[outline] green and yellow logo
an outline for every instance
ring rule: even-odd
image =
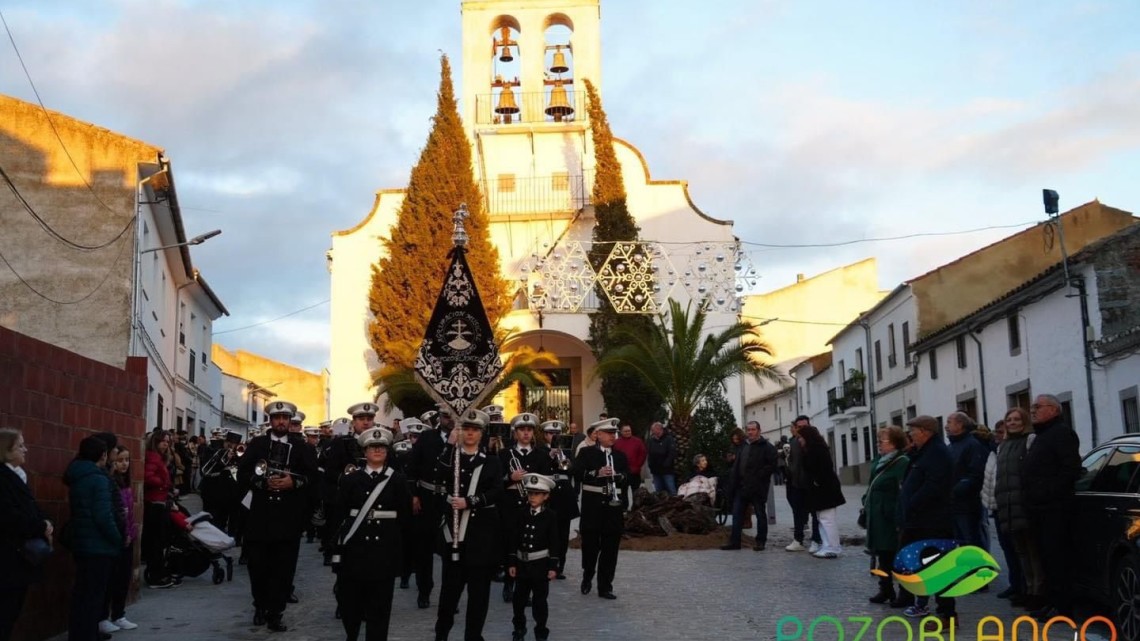
[[[960,546],[957,541],[946,539],[930,539],[911,543],[898,552],[894,560],[892,574],[902,588],[915,595],[928,596],[960,597],[975,592],[995,579],[1001,571],[997,563],[986,550],[975,546]],[[884,569],[876,569],[871,572],[878,576],[888,576]]]

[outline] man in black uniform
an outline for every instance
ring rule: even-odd
[[[515,579],[516,585],[513,597],[513,628],[512,641],[523,641],[526,633],[526,606],[532,594],[536,641],[545,641],[550,633],[547,627],[549,582],[556,576],[559,561],[554,552],[558,537],[557,515],[545,505],[556,485],[552,477],[536,474],[526,474],[522,485],[527,493],[527,505],[516,514],[517,522],[510,535],[509,576]]]
[[[370,402],[363,402],[350,406],[347,411],[352,418],[349,434],[333,438],[326,451],[323,480],[327,487],[326,496],[332,499],[330,504],[325,505],[326,535],[333,536],[329,524],[338,525],[343,518],[343,508],[339,504],[337,489],[349,466],[360,467],[364,454],[357,441],[358,436],[374,426],[375,416],[379,409],[377,404]],[[325,566],[331,564],[332,546],[330,541],[326,540],[324,555]]]
[[[604,419],[590,425],[586,435],[595,439],[596,445],[582,448],[574,462],[574,474],[581,484],[582,496],[580,531],[582,542],[582,556],[583,578],[581,585],[581,594],[589,594],[596,569],[598,576],[598,596],[607,599],[617,599],[612,590],[620,541],[624,526],[625,492],[629,476],[628,462],[624,454],[612,448],[618,432],[617,419]]]
[[[231,518],[238,508],[241,497],[238,493],[236,474],[239,460],[238,447],[241,443],[241,435],[235,432],[228,432],[223,440],[219,439],[216,445],[212,445],[209,456],[201,460],[205,461],[201,468],[202,476],[200,491],[203,503],[203,510],[210,513],[212,518],[210,523],[234,537],[236,530],[236,519]]]
[[[392,446],[391,463],[392,468],[403,475],[409,494],[409,523],[410,519],[411,496],[414,492],[415,483],[410,480],[407,474],[412,449],[415,440],[422,429],[422,424],[418,419],[410,418],[403,421],[408,437],[399,441],[393,431],[394,442]],[[400,589],[407,589],[410,585],[410,577],[414,570],[414,559],[411,550],[412,540],[410,536],[405,540],[405,552],[402,556],[400,576]]]
[[[442,585],[435,629],[436,641],[446,641],[454,620],[457,605],[465,586],[468,593],[464,641],[480,641],[488,609],[491,579],[500,554],[500,526],[497,504],[503,495],[502,472],[498,459],[484,454],[479,447],[488,419],[483,411],[471,409],[462,416],[461,429],[452,431],[438,459],[436,482],[448,488],[448,509],[444,511],[445,520],[440,524],[439,549],[442,559]],[[455,485],[454,455],[458,447],[460,469],[458,492]]]
[[[238,467],[238,479],[241,489],[248,492],[249,514],[243,549],[247,559],[255,608],[254,625],[266,624],[271,631],[283,631],[287,629],[282,620],[292,581],[307,502],[308,487],[316,470],[315,457],[299,436],[289,434],[289,419],[297,409],[293,404],[283,401],[273,401],[267,405],[272,433],[252,439]]]
[[[499,452],[500,463],[504,472],[503,480],[505,488],[504,497],[500,504],[500,511],[503,527],[502,563],[506,566],[509,555],[512,551],[510,540],[514,533],[520,515],[527,503],[527,495],[522,483],[524,477],[527,473],[550,474],[552,468],[550,454],[546,447],[535,443],[534,435],[538,425],[538,417],[530,413],[524,413],[513,417],[510,424],[514,435],[514,446]],[[504,572],[502,596],[504,602],[511,602],[514,588],[514,580]]]
[[[414,535],[410,548],[413,570],[416,576],[418,608],[425,609],[430,607],[430,596],[434,587],[433,570],[433,559],[442,513],[442,490],[437,483],[437,469],[439,457],[444,448],[448,434],[434,427],[442,424],[436,411],[428,411],[420,416],[423,426],[420,436],[416,439],[409,457],[406,472],[413,486],[412,510]]]
[[[342,477],[338,491],[340,504],[346,508],[339,532],[333,567],[338,576],[336,593],[347,641],[357,641],[362,623],[366,623],[366,641],[385,641],[388,637],[394,578],[399,571],[406,543],[411,533],[411,498],[404,475],[392,468],[388,459],[392,441],[392,433],[384,428],[372,428],[358,436],[358,443],[365,452],[365,459],[360,469]]]
[[[569,534],[572,520],[579,516],[578,500],[570,471],[572,463],[572,455],[559,447],[558,439],[563,435],[564,423],[558,420],[546,421],[541,425],[550,453],[552,464],[552,477],[556,484],[549,501],[549,506],[557,515],[558,536],[557,545],[551,553],[558,558],[557,574],[556,578],[561,580],[566,578],[564,570],[569,542]]]
[[[314,476],[314,481],[309,490],[309,505],[305,521],[305,535],[307,543],[313,543],[318,533],[318,522],[323,519],[323,512],[319,514],[321,506],[321,487],[323,483],[323,479],[319,474]],[[312,449],[314,458],[318,461],[318,469],[320,469],[320,450],[319,445],[320,431],[319,427],[304,427],[302,431],[307,445]]]

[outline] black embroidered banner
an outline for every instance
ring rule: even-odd
[[[425,336],[414,365],[417,378],[433,398],[450,406],[454,416],[462,416],[467,409],[477,405],[492,388],[503,368],[490,324],[465,257],[464,247],[458,246],[452,250],[452,261],[445,275],[443,285],[425,332]]]

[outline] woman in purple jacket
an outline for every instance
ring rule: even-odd
[[[139,627],[125,617],[125,607],[132,576],[135,543],[139,537],[139,527],[134,512],[135,500],[130,475],[130,450],[123,446],[117,446],[112,453],[111,477],[119,491],[123,508],[123,518],[126,528],[125,545],[112,568],[107,603],[103,619],[99,625],[100,631],[108,634],[121,630],[131,630]]]

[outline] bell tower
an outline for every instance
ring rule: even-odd
[[[463,53],[462,106],[464,122],[469,132],[517,125],[540,126],[585,121],[585,91],[583,80],[587,78],[600,87],[600,0],[462,0]]]

